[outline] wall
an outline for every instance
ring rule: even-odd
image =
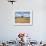
[[[17,0],[16,3],[13,4],[13,5],[9,2],[6,0],[0,0],[0,40],[9,40],[13,39],[13,40],[18,36],[16,35],[20,32],[25,32],[31,35],[30,37],[33,39],[38,41],[43,40],[43,41],[46,40],[46,35],[45,37],[46,33],[46,0]],[[16,26],[14,25],[14,21],[15,11],[17,10],[20,9],[21,10],[22,9],[26,9],[34,11],[33,12],[33,25],[31,26]]]

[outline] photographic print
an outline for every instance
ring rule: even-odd
[[[15,14],[15,24],[18,25],[32,25],[32,10],[31,12],[29,11],[16,11]]]

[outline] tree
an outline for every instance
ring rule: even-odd
[[[24,16],[21,16],[22,19]]]

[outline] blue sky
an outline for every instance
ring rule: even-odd
[[[22,15],[26,17],[30,17],[30,12],[16,12],[16,16],[22,16]]]

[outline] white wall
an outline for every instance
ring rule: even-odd
[[[15,39],[16,38],[18,33],[21,32],[25,32],[29,34],[30,34],[32,39],[40,41],[40,40],[44,40],[42,41],[46,40],[46,0],[17,0],[16,3],[13,4],[13,5],[9,2],[6,0],[0,0],[0,40],[8,40]],[[32,10],[33,10],[33,25],[31,26],[14,26],[14,21],[15,11],[19,9],[23,9],[27,10],[25,9]]]

